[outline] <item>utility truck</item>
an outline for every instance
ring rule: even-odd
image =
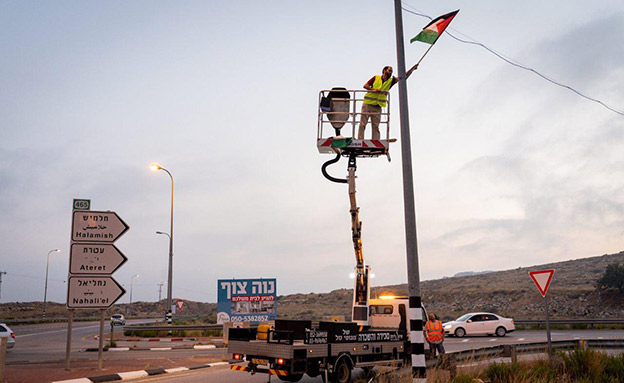
[[[396,141],[389,138],[389,97],[386,110],[381,113],[381,126],[385,126],[385,138],[376,140],[354,139],[364,91],[334,88],[320,92],[317,146],[320,153],[336,154],[335,158],[324,163],[322,167],[322,174],[332,182],[348,184],[352,230],[352,238],[356,260],[351,322],[314,322],[310,320],[276,320],[274,326],[262,325],[257,328],[230,328],[228,335],[228,351],[232,356],[230,369],[252,373],[266,373],[270,379],[273,374],[283,381],[297,382],[306,374],[312,377],[322,375],[326,382],[349,383],[353,368],[361,368],[369,374],[375,366],[390,366],[399,367],[410,360],[409,339],[408,299],[404,297],[385,296],[375,299],[370,299],[370,267],[364,263],[361,236],[362,224],[359,220],[359,209],[355,199],[356,158],[361,157],[375,157],[386,155],[389,161],[389,143]],[[348,158],[348,174],[346,180],[333,177],[326,172],[328,166],[339,161],[343,156]],[[335,135],[327,138],[323,131],[328,122],[335,129]],[[352,126],[351,137],[341,136],[340,131],[344,125]],[[428,317],[423,308],[423,322]]]

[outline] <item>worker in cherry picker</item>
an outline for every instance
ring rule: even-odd
[[[385,66],[382,71],[382,75],[373,76],[363,87],[370,92],[365,93],[361,111],[360,123],[358,133],[358,139],[364,139],[364,133],[369,117],[371,121],[372,131],[372,139],[376,140],[380,139],[380,135],[379,126],[381,118],[382,107],[386,107],[387,99],[387,94],[393,85],[399,81],[399,78],[393,76],[393,68],[390,66]],[[407,79],[413,71],[417,69],[417,64],[405,73]]]

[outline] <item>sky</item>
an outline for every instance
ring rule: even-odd
[[[91,209],[116,211],[131,228],[116,244],[129,260],[113,277],[128,290],[133,274],[133,301],[157,301],[158,283],[167,280],[168,239],[155,231],[169,231],[170,178],[163,172],[152,172],[147,165],[157,161],[174,176],[174,298],[215,303],[217,279],[277,278],[278,294],[324,292],[353,286],[349,275],[354,266],[347,185],[331,183],[321,175],[320,166],[332,156],[319,154],[316,147],[318,91],[336,86],[357,89],[386,65],[397,65],[393,1],[384,0],[302,1],[4,1],[0,1],[0,219],[2,288],[0,302],[43,300],[47,252],[58,247],[61,251],[50,256],[48,300],[65,303],[73,198],[91,199]],[[478,45],[461,43],[445,33],[407,82],[421,280],[437,279],[463,271],[504,270],[624,251],[624,117],[526,70],[508,64]],[[624,4],[621,0],[497,2],[479,0],[424,2],[409,0],[402,4],[407,10],[435,17],[460,8],[448,31],[460,39],[476,41],[521,64],[621,111],[624,105]],[[365,262],[372,266],[375,287],[407,282],[400,142],[391,145],[391,163],[383,157],[358,160],[357,187]],[[409,42],[430,20],[404,10],[403,19],[407,67],[417,62],[429,46]],[[398,85],[390,92],[391,136],[400,138]],[[336,178],[346,175],[345,159],[328,169]]]

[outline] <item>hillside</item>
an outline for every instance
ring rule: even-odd
[[[543,317],[543,300],[528,274],[530,270],[556,269],[549,292],[549,303],[551,318],[624,318],[624,297],[614,291],[600,292],[595,289],[596,282],[604,272],[607,265],[615,263],[624,264],[624,251],[620,253],[503,271],[446,278],[421,282],[421,289],[423,300],[429,311],[433,311],[444,319],[456,318],[464,313],[474,311],[489,311],[516,318],[529,319]],[[327,293],[293,294],[278,297],[278,317],[292,319],[322,319],[327,316],[340,315],[349,318],[352,296],[352,289],[340,289]],[[23,303],[13,302],[0,305],[0,320],[34,318],[41,317],[42,302],[31,302]],[[181,314],[206,317],[214,323],[216,316],[216,304],[187,301]],[[134,316],[149,316],[160,317],[162,312],[162,302],[135,302],[132,307]],[[373,297],[383,293],[392,293],[396,295],[407,295],[407,284],[391,286],[374,287],[371,292]],[[47,318],[59,318],[68,316],[65,306],[57,303],[47,303]],[[76,310],[76,317],[93,317],[98,315],[97,311],[87,310]],[[127,313],[128,304],[114,305],[106,315],[116,312]]]
[[[421,290],[423,301],[428,309],[445,319],[455,318],[467,312],[476,311],[489,311],[516,318],[530,319],[543,317],[543,299],[528,274],[530,270],[556,269],[548,294],[550,314],[552,318],[579,318],[583,317],[602,318],[624,318],[624,297],[619,295],[616,291],[599,293],[595,288],[595,284],[609,264],[616,263],[624,264],[624,252],[619,253],[504,271],[426,281],[421,283]],[[352,290],[343,289],[324,294],[298,294],[280,297],[278,308],[281,317],[294,318],[313,316],[318,319],[331,314],[349,316],[352,296]],[[408,295],[408,288],[406,284],[391,286],[373,287],[372,297],[384,293],[392,293],[396,295]]]

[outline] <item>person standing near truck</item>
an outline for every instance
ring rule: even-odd
[[[429,315],[429,320],[426,324],[425,336],[428,343],[430,347],[432,357],[436,357],[436,351],[441,355],[445,355],[445,350],[443,345],[444,337],[444,332],[441,321],[435,318],[435,314],[431,312]]]

